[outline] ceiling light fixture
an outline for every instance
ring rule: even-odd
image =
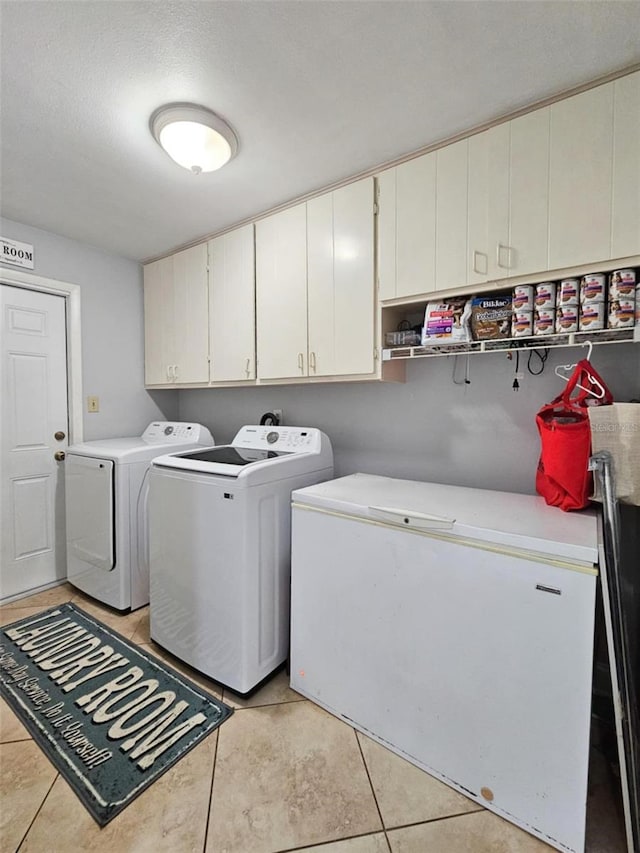
[[[174,103],[160,107],[151,115],[149,124],[152,135],[169,156],[180,165],[196,174],[218,170],[237,154],[238,141],[234,132],[228,124],[213,112],[203,107],[186,103]]]

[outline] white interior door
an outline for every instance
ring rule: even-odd
[[[0,354],[0,385],[2,396],[0,415],[0,600],[52,583],[66,576],[64,516],[64,464],[53,457],[56,451],[66,451],[68,430],[65,297],[4,285],[1,289]]]

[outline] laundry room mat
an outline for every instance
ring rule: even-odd
[[[145,655],[116,632],[72,604],[62,604],[0,628],[0,693],[100,826],[104,826],[145,789],[233,713],[231,708],[210,696],[193,683],[152,656]]]

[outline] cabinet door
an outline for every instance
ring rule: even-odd
[[[369,178],[311,200],[307,204],[308,298],[308,327],[309,375],[325,376],[369,373],[374,371],[374,258],[373,179]]]
[[[209,381],[208,285],[207,264],[207,245],[205,243],[177,253],[173,256],[174,332],[175,348],[174,371],[176,383],[204,383]]]
[[[175,355],[175,343],[173,333],[173,258],[169,257],[146,265],[143,272],[144,286],[145,371],[145,384],[150,385],[173,384],[172,367]]]
[[[510,130],[509,123],[504,123],[469,138],[468,163],[468,235],[467,284],[476,284],[506,276],[508,271],[509,211],[509,160]]]
[[[384,172],[378,177],[378,274],[380,299],[410,296],[435,290],[436,192],[436,153],[432,152]]]
[[[256,268],[257,374],[258,378],[291,378],[307,375],[307,268],[306,245],[306,204],[304,203],[256,222]]]
[[[509,247],[506,254],[509,275],[516,276],[547,270],[548,256],[549,176],[550,107],[545,107],[510,121],[510,226]],[[504,252],[500,262],[505,263]]]
[[[396,297],[396,230],[397,184],[397,168],[392,168],[384,171],[377,176],[377,202],[378,206],[377,227],[377,264],[378,296],[380,300],[392,299]]]
[[[617,80],[613,83],[614,91],[613,190],[612,197],[612,258],[620,258],[640,254],[640,71]]]
[[[367,178],[333,192],[334,240],[334,316],[333,321],[335,358],[332,375],[363,374],[374,372],[374,216],[373,212],[374,196],[373,178]],[[310,310],[309,315],[309,349],[312,350],[312,314]],[[318,361],[317,366],[319,375],[329,375]]]
[[[441,290],[464,286],[467,279],[467,231],[468,191],[467,183],[468,169],[468,139],[457,142],[437,150],[436,168],[436,289]]]
[[[255,278],[253,225],[251,224],[209,241],[209,315],[210,341],[210,381],[234,381],[255,379]]]
[[[336,303],[334,227],[334,193],[331,192],[307,201],[307,268],[309,375],[332,375],[336,372],[335,331]]]
[[[611,215],[613,116],[613,84],[606,84],[551,105],[549,243],[549,270],[604,260],[611,257]]]

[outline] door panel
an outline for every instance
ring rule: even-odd
[[[256,222],[256,290],[258,378],[288,378],[308,375],[307,352],[307,265],[306,202]]]
[[[396,297],[407,296],[435,289],[436,214],[436,152],[431,152],[397,167],[396,262]]]
[[[211,337],[210,346],[211,361],[210,378],[213,382],[247,380],[255,379],[255,262],[253,225],[250,224],[209,242],[209,309]]]
[[[47,359],[43,356],[9,353],[8,359],[9,398],[8,403],[11,408],[13,443],[12,450],[23,450],[47,447],[46,430],[46,417],[47,395],[46,391],[47,373]],[[20,394],[20,388],[29,390],[29,394]]]
[[[16,560],[37,555],[49,551],[51,547],[51,520],[52,516],[50,478],[46,476],[42,477],[17,478],[12,481],[13,495],[13,504],[15,516],[14,527],[14,552],[13,556]]]
[[[308,327],[309,375],[332,375],[341,371],[336,361],[335,350],[335,330],[334,326],[336,290],[334,278],[334,269],[336,261],[334,254],[334,193],[328,193],[307,201],[308,300]]]
[[[335,375],[362,374],[371,373],[374,369],[374,224],[373,211],[374,193],[373,178],[368,178],[335,191],[333,195],[334,217],[334,348],[335,354],[334,371]],[[318,373],[325,373],[318,364]]]
[[[396,244],[397,236],[397,181],[398,167],[384,170],[377,176],[378,198],[378,216],[377,229],[378,233],[377,254],[378,295],[380,300],[393,299],[397,294],[397,248]]]
[[[0,599],[19,594],[66,577],[64,506],[64,474],[62,464],[54,459],[54,452],[66,449],[67,441],[55,441],[54,434],[57,430],[67,434],[66,322],[64,297],[3,285],[1,289],[0,387],[3,395],[0,428],[1,539],[0,550]]]
[[[207,244],[205,243],[180,252],[173,256],[174,291],[174,313],[172,326],[175,344],[174,371],[174,380],[179,383],[204,383],[209,381],[208,275],[207,270]]]
[[[155,262],[144,267],[144,313],[145,335],[145,382],[150,385],[168,383],[169,379],[168,370],[168,358],[166,350],[166,322],[165,317],[168,311],[166,300],[166,276],[162,275],[163,265],[167,265],[167,259]]]
[[[612,258],[620,258],[640,253],[640,71],[614,81],[614,139],[613,162],[612,226]]]
[[[611,209],[613,142],[613,84],[606,84],[551,105],[549,231],[549,269],[559,269],[607,259],[611,257]]]
[[[88,569],[87,565],[110,572],[115,567],[114,541],[114,523],[113,460],[85,457],[69,454],[66,463],[66,498],[68,573],[69,578],[85,574]]]
[[[509,275],[515,276],[547,270],[548,252],[549,174],[550,108],[546,107],[527,114],[511,121],[510,174],[510,202]]]
[[[468,244],[467,227],[468,203],[468,139],[443,147],[437,151],[436,200],[436,291],[467,285],[467,248]]]

